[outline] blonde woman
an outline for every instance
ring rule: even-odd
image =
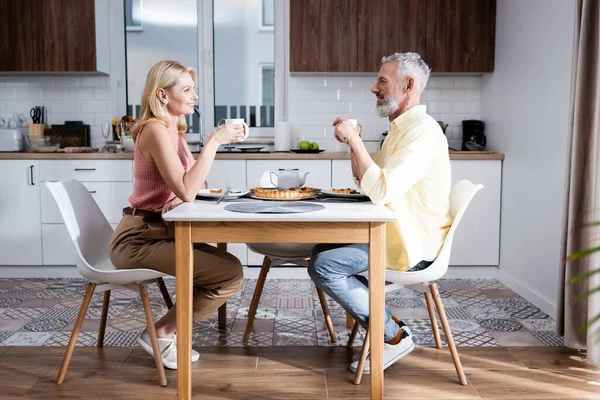
[[[150,268],[175,276],[174,226],[163,221],[161,213],[184,201],[193,201],[200,188],[206,188],[206,180],[219,145],[240,141],[246,134],[243,125],[223,125],[215,129],[207,139],[201,153],[195,161],[183,137],[187,127],[184,116],[194,112],[194,103],[198,98],[195,89],[196,74],[194,70],[174,61],[161,61],[150,68],[142,95],[140,120],[133,134],[134,144],[134,191],[129,199],[130,207],[124,209],[124,216],[113,234],[110,247],[110,258],[117,269]],[[193,308],[195,320],[205,321],[240,288],[243,282],[242,268],[239,260],[230,253],[206,244],[195,244],[194,249],[194,287]],[[155,325],[163,364],[166,368],[177,369],[176,334],[176,307],[172,307]],[[146,329],[137,341],[141,347],[153,355],[149,334]],[[193,350],[192,361],[198,360],[199,354]]]

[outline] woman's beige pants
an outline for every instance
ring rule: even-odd
[[[146,268],[156,270],[172,276],[176,275],[174,231],[174,223],[152,222],[146,223],[141,216],[125,215],[113,234],[110,246],[110,258],[114,266],[118,269]],[[205,321],[222,305],[241,288],[243,281],[243,273],[240,261],[234,256],[228,252],[207,244],[194,244],[193,258],[194,266],[193,316],[194,320]]]

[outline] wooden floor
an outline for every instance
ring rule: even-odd
[[[600,368],[586,362],[584,353],[562,347],[482,347],[458,348],[470,384],[464,387],[459,385],[447,347],[439,351],[430,347],[417,347],[413,352],[385,371],[385,399],[600,399]],[[346,368],[353,351],[342,347],[306,347],[210,348],[202,347],[200,360],[193,367],[193,395],[199,399],[368,399],[369,379],[365,376],[361,385],[356,386],[351,383],[352,375]],[[167,371],[168,387],[159,387],[153,360],[142,349],[127,347],[76,347],[64,384],[56,386],[55,381],[65,348],[55,347],[0,347],[0,399],[145,399],[176,399],[176,371]]]

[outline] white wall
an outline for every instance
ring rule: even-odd
[[[570,94],[571,62],[573,46],[574,2],[561,0],[504,0],[497,3],[495,68],[493,73],[484,77],[482,93],[482,117],[486,122],[486,131],[490,148],[507,154],[503,165],[500,270],[507,283],[547,312],[554,313],[557,299],[560,253]]]
[[[288,80],[289,120],[293,127],[294,143],[295,147],[302,138],[319,143],[321,148],[331,151],[345,150],[345,145],[340,145],[333,136],[332,124],[336,117],[356,118],[363,127],[363,138],[367,140],[380,140],[382,132],[389,130],[389,121],[385,118],[378,117],[375,112],[375,97],[370,91],[376,79],[376,74],[347,74],[341,75],[314,74],[310,76],[293,74]],[[462,137],[462,128],[461,121],[465,119],[480,119],[482,76],[466,74],[458,76],[451,76],[447,74],[437,74],[431,76],[421,99],[423,104],[427,104],[427,111],[435,118],[449,124],[446,133],[451,147],[460,149]]]

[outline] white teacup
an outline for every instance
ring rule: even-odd
[[[239,141],[244,141],[249,135],[249,128],[247,124],[245,122],[243,118],[236,118],[234,119],[221,119],[218,124],[220,126],[222,121],[224,121],[226,125],[227,124],[243,124],[244,126],[245,136]]]
[[[357,119],[347,119],[353,126],[354,127],[356,128],[357,126]]]

